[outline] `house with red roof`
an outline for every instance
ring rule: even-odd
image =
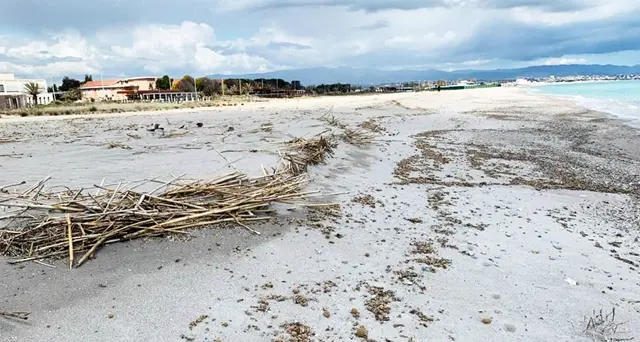
[[[119,101],[135,98],[139,91],[145,91],[154,90],[155,88],[156,77],[132,77],[130,78],[108,80],[90,81],[82,85],[80,88],[82,99],[98,101],[108,100]]]

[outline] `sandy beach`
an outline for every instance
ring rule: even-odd
[[[261,166],[276,166],[284,140],[342,131],[328,117],[352,128],[362,127],[376,138],[364,147],[340,142],[332,158],[309,169],[309,189],[328,194],[322,201],[340,203],[340,215],[320,214],[298,206],[284,207],[276,220],[251,226],[262,234],[257,236],[239,227],[194,230],[190,239],[156,238],[109,245],[83,266],[69,271],[66,259],[10,264],[0,257],[0,311],[30,311],[28,321],[0,317],[0,341],[412,341],[607,341],[640,337],[640,131],[608,115],[515,88],[495,88],[459,91],[386,94],[282,100],[236,106],[147,113],[53,117],[0,117],[0,185],[21,182],[32,184],[50,175],[50,184],[76,188],[129,181],[156,177],[167,179],[185,172],[190,178],[211,178],[237,169],[250,175],[261,175]],[[156,122],[165,128],[165,136],[145,130]],[[588,321],[616,310],[593,328]]]

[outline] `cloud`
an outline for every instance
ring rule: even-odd
[[[13,63],[0,61],[0,73],[11,73],[19,75],[25,75],[40,78],[48,78],[53,77],[57,78],[64,75],[99,74],[100,71],[94,67],[83,61],[75,62],[61,61],[38,65]]]
[[[330,7],[343,7],[353,11],[375,12],[389,10],[411,10],[429,8],[475,7],[489,9],[535,8],[547,12],[565,12],[579,10],[592,7],[604,1],[601,0],[221,0],[218,4],[218,10],[227,11],[252,10],[279,10],[291,8]]]
[[[591,8],[602,2],[598,0],[489,0],[487,1],[482,1],[485,7],[499,9],[509,9],[523,7],[539,9],[546,12],[565,12],[582,10]]]
[[[353,11],[358,10],[362,10],[368,12],[374,12],[386,10],[408,10],[437,7],[444,7],[464,3],[466,0],[406,0],[402,1],[384,0],[221,0],[217,9],[224,11],[253,10],[278,10],[290,8],[329,7],[343,7]]]
[[[78,0],[51,2],[40,0],[5,0],[0,11],[0,61],[3,69],[35,76],[39,73],[62,76],[101,72],[105,75],[186,74],[240,73],[321,66],[371,68],[455,68],[521,66],[536,62],[541,63],[585,59],[589,61],[606,61],[596,55],[615,56],[620,63],[632,64],[637,53],[621,54],[640,50],[640,1],[616,0],[218,0],[184,0],[179,7],[174,0],[97,0],[90,2]]]
[[[160,73],[179,70],[203,72],[237,72],[259,70],[265,71],[269,69],[269,62],[264,58],[257,56],[251,56],[245,53],[236,53],[224,54],[217,51],[208,44],[215,42],[215,30],[208,24],[186,21],[178,25],[160,25],[156,24],[139,26],[133,31],[129,45],[113,45],[110,49],[113,57],[124,63],[131,60],[138,61],[144,70],[153,73]]]
[[[587,59],[583,58],[550,58],[545,60],[541,63],[539,64],[546,65],[559,65],[578,64],[585,64],[588,62]]]
[[[526,61],[548,57],[561,57],[565,55],[609,53],[613,52],[640,49],[640,23],[637,19],[640,10],[623,15],[594,22],[581,22],[565,25],[560,29],[553,26],[544,26],[513,21],[487,22],[478,26],[473,35],[463,43],[451,50],[458,60],[477,58],[497,58]]]
[[[355,27],[356,29],[366,31],[372,31],[380,29],[389,27],[390,23],[388,21],[384,20],[378,20],[370,24],[367,24]]]

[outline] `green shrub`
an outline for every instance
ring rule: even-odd
[[[90,112],[97,112],[98,110],[99,109],[95,106],[91,106],[89,109]]]

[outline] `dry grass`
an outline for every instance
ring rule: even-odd
[[[586,326],[584,332],[584,333],[595,341],[600,342],[631,341],[635,338],[629,337],[627,331],[622,331],[621,327],[626,323],[617,323],[615,309],[614,307],[611,312],[606,314],[600,308],[599,312],[594,311],[591,317],[585,317]]]

